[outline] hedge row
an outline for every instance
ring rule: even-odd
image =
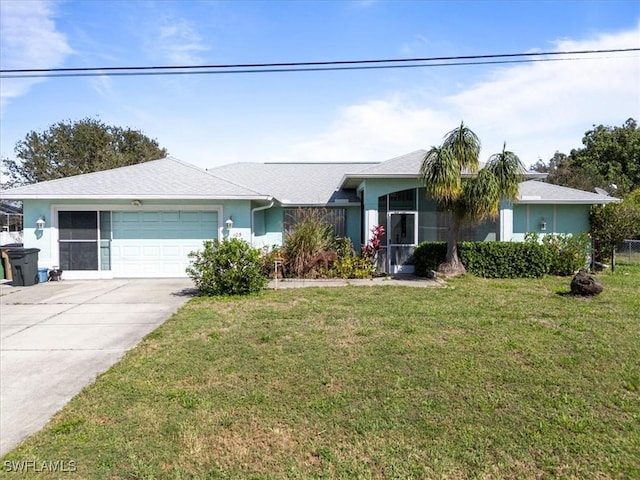
[[[546,241],[540,244],[536,241],[516,242],[458,242],[458,252],[460,259],[469,273],[486,278],[537,278],[549,273],[559,275],[570,275],[586,265],[587,251],[583,248],[584,242],[581,236],[571,240],[562,235],[562,242],[552,241]],[[430,270],[437,270],[438,265],[445,260],[447,247],[446,242],[424,242],[416,247],[414,253],[415,273],[420,276],[427,276]]]
[[[540,278],[549,272],[551,261],[551,256],[548,249],[543,245],[537,243],[527,242],[522,243],[516,242],[461,242],[459,249],[461,260],[469,272],[475,275],[487,278]]]

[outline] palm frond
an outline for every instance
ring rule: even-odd
[[[442,147],[450,150],[459,163],[460,172],[467,171],[470,173],[476,173],[479,168],[479,156],[481,148],[481,143],[477,135],[462,122],[461,125],[447,134],[443,142]]]
[[[449,205],[459,197],[461,190],[461,180],[459,163],[450,150],[443,147],[433,147],[425,154],[419,174],[427,192],[434,200],[442,205]]]
[[[518,185],[524,178],[525,168],[518,156],[513,152],[506,150],[506,144],[505,142],[502,152],[492,155],[489,159],[485,169],[489,171],[494,175],[499,186],[501,197],[514,201],[518,199]]]
[[[492,172],[485,169],[482,169],[477,176],[465,180],[461,196],[461,201],[463,205],[464,218],[476,222],[482,221],[489,218],[495,218],[499,212],[499,206],[501,198],[500,186],[496,178]]]

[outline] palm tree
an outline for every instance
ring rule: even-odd
[[[446,259],[438,268],[440,272],[449,275],[463,274],[467,271],[458,256],[457,245],[460,227],[463,222],[480,222],[487,219],[497,217],[501,199],[516,201],[518,192],[518,183],[523,179],[524,166],[516,154],[506,150],[506,143],[500,153],[492,155],[483,169],[479,170],[480,141],[474,132],[463,124],[447,134],[441,146],[431,148],[425,155],[420,172],[427,194],[433,198],[442,210],[452,213],[452,222],[449,232]]]

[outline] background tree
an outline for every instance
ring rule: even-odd
[[[542,160],[533,165],[532,169],[549,174],[547,182],[589,191],[593,191],[595,187],[599,187],[623,197],[633,190],[640,187],[640,130],[635,120],[630,118],[620,127],[613,127],[600,125],[586,132],[582,140],[584,147],[572,150],[569,156],[557,152],[547,165]],[[617,189],[612,189],[610,185],[616,185]]]
[[[594,172],[588,172],[583,169],[576,166],[571,163],[571,158],[565,154],[560,152],[555,152],[554,156],[549,160],[548,164],[540,160],[535,164],[531,166],[531,170],[543,173],[548,173],[547,182],[553,184],[571,187],[587,191],[593,191],[594,187],[605,184],[605,180],[598,175],[594,179]]]
[[[594,205],[591,210],[590,215],[591,232],[596,246],[596,260],[603,261],[611,261],[613,267],[615,260],[615,248],[626,239],[640,237],[640,187],[632,192],[620,203],[611,203],[604,205]]]
[[[478,222],[498,216],[500,201],[504,198],[515,202],[518,192],[518,183],[523,179],[524,167],[517,155],[506,150],[506,143],[501,153],[492,155],[483,169],[479,170],[480,141],[474,132],[462,124],[447,134],[441,146],[431,148],[426,154],[421,167],[420,174],[427,193],[434,199],[440,208],[451,213],[452,219],[447,245],[446,260],[437,268],[440,272],[449,275],[463,274],[466,270],[458,256],[457,247],[460,227],[463,222]],[[473,175],[469,178],[462,179],[462,172]]]
[[[14,150],[18,160],[2,159],[2,165],[6,179],[4,187],[17,186],[140,163],[165,157],[166,149],[160,148],[157,141],[149,138],[139,131],[107,125],[96,119],[87,118],[77,121],[69,121],[56,123],[43,132],[32,131],[26,135],[25,139],[18,142]]]

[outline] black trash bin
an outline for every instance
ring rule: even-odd
[[[15,248],[19,248],[23,247],[23,243],[11,243],[0,246],[0,255],[1,261],[3,266],[4,274],[0,279],[12,280],[12,274],[10,261],[8,255],[8,250]]]
[[[11,264],[12,276],[12,284],[15,286],[30,286],[38,283],[38,253],[41,249],[33,248],[13,248],[7,251],[7,253]]]

